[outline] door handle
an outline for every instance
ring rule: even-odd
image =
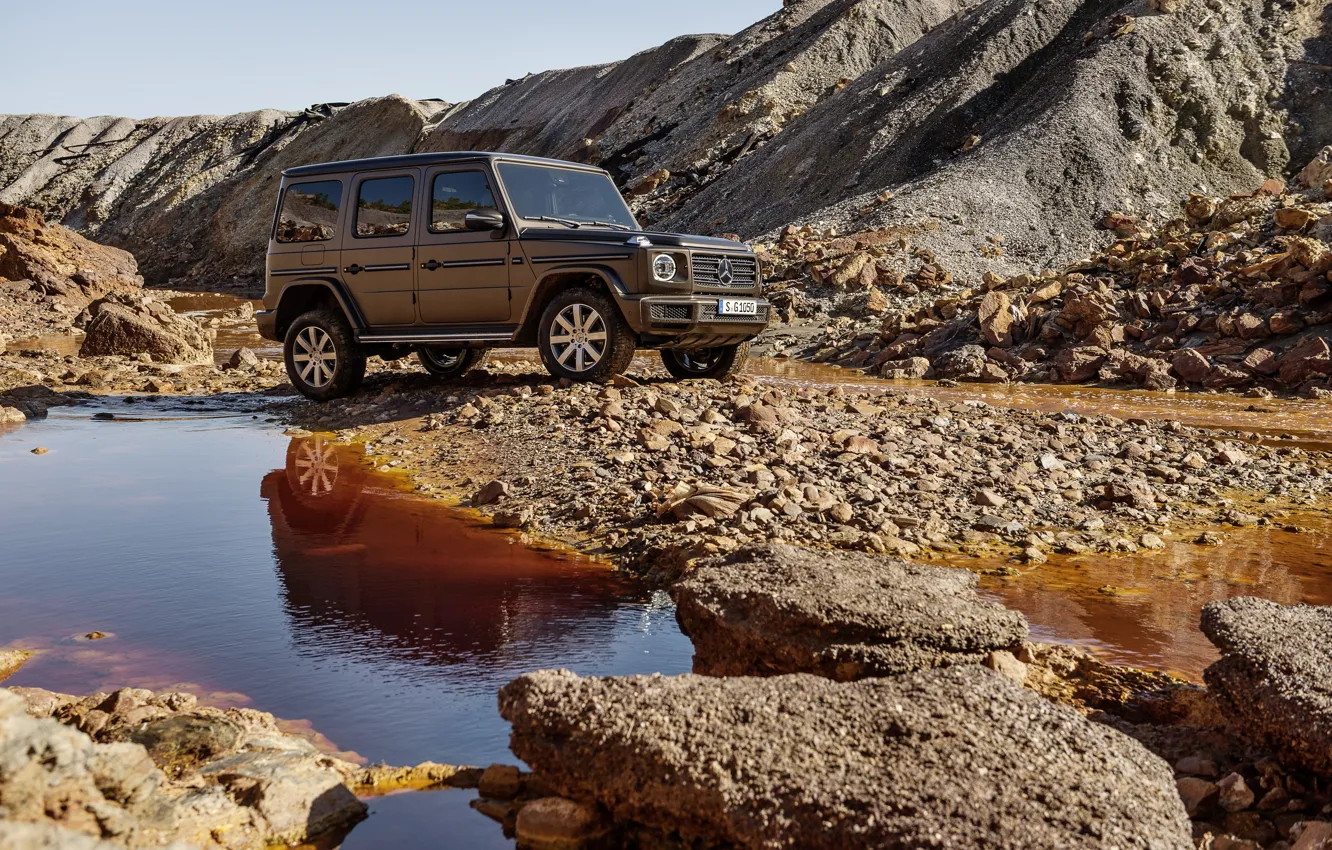
[[[443,264],[433,259],[428,262],[421,265],[422,270],[434,271],[443,267]]]
[[[365,269],[361,266],[356,264],[352,264],[344,269],[345,272],[355,276]]]

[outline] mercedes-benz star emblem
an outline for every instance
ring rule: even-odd
[[[729,259],[723,259],[719,269],[719,281],[725,285],[730,285],[734,279],[734,275],[731,263]]]

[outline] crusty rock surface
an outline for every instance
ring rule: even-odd
[[[694,644],[694,673],[718,676],[812,673],[843,681],[959,664],[981,664],[992,651],[1019,649],[1028,634],[1024,616],[976,596],[977,576],[969,570],[929,566],[865,553],[814,551],[780,543],[744,548],[731,556],[698,568],[672,588],[679,624]]]
[[[210,336],[198,324],[177,314],[164,302],[141,296],[112,296],[95,302],[89,307],[85,321],[85,336],[79,352],[81,357],[148,355],[152,362],[185,365],[212,365],[213,351]]]
[[[512,750],[563,796],[604,805],[617,820],[638,822],[692,840],[722,842],[741,847],[849,848],[898,846],[1170,848],[1190,848],[1190,828],[1169,767],[1129,738],[1046,701],[983,667],[959,667],[843,684],[805,675],[766,678],[654,677],[584,679],[566,671],[527,674],[501,689],[500,711],[513,725]]]
[[[0,850],[123,850],[123,845],[105,841],[49,823],[28,823],[0,820]],[[195,850],[196,846],[178,842],[163,846],[161,850]]]
[[[364,817],[366,808],[347,786],[362,769],[321,753],[308,741],[280,732],[273,716],[246,709],[219,710],[200,707],[186,694],[157,694],[132,688],[82,699],[29,688],[0,690],[0,808],[8,821],[53,825],[129,847],[154,847],[178,840],[205,848],[258,849],[279,843],[298,843],[335,830],[349,828]]]
[[[1287,606],[1256,598],[1243,597],[1208,604],[1202,611],[1202,630],[1221,651],[1222,659],[1205,670],[1206,683],[1222,710],[1242,734],[1274,749],[1290,762],[1332,778],[1332,608],[1301,605]]]

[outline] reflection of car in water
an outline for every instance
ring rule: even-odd
[[[316,437],[294,440],[288,449],[286,468],[267,474],[260,489],[269,506],[275,551],[285,603],[298,642],[328,650],[390,655],[434,665],[457,663],[497,654],[536,655],[558,649],[560,659],[594,649],[604,638],[604,623],[617,606],[634,598],[633,590],[609,571],[564,560],[517,545],[489,529],[474,527],[439,505],[408,497],[364,464],[355,449]]]

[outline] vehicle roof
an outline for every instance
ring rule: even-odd
[[[427,166],[465,162],[501,160],[532,164],[563,167],[605,173],[604,169],[577,163],[553,159],[505,153],[465,151],[426,153],[348,160],[298,166],[282,171],[283,177],[301,177],[337,174],[358,171]]]

